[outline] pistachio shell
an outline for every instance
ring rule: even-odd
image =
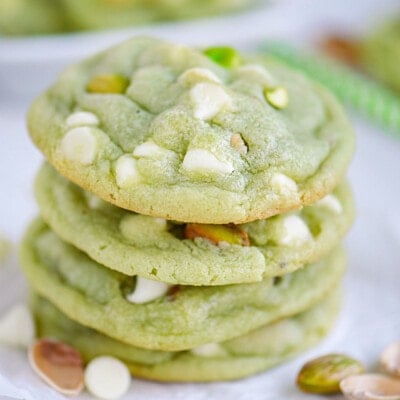
[[[190,223],[186,225],[184,232],[184,237],[188,239],[193,239],[197,237],[201,237],[210,240],[213,244],[221,245],[226,243],[231,244],[236,244],[244,246],[248,246],[250,245],[248,236],[246,231],[239,227],[233,224],[227,225],[198,224],[194,223]]]
[[[395,376],[400,377],[400,341],[391,344],[385,348],[381,355],[380,360],[382,366],[385,372]]]
[[[216,63],[221,65],[227,68],[233,68],[237,67],[242,63],[242,59],[239,53],[233,48],[225,46],[219,47],[211,47],[204,50],[204,54],[206,55]]]
[[[349,376],[362,373],[364,371],[364,367],[356,360],[346,355],[340,354],[330,354],[315,359],[305,364],[300,371],[297,377],[297,384],[301,390],[312,393],[327,394],[340,392],[340,389],[339,385],[341,380]]]
[[[117,94],[124,93],[129,85],[129,80],[125,76],[117,74],[100,74],[91,78],[86,87],[86,90],[91,93],[113,93]]]
[[[80,354],[76,349],[58,341],[47,339],[42,339],[35,342],[29,350],[29,362],[36,373],[47,383],[52,387],[61,393],[68,395],[76,395],[80,393],[83,388],[84,380],[83,361]]]
[[[362,375],[357,375],[348,377],[340,382],[340,388],[347,399],[352,400],[400,400],[400,380],[393,379],[379,374],[364,374]]]

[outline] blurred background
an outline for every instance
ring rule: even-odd
[[[347,241],[350,257],[349,272],[347,278],[347,298],[341,320],[334,334],[321,345],[304,356],[270,372],[268,381],[259,376],[240,382],[197,386],[197,399],[214,398],[269,399],[303,399],[314,398],[299,394],[291,383],[300,365],[313,355],[331,351],[348,352],[373,367],[380,350],[390,341],[397,340],[400,325],[398,285],[400,281],[398,262],[400,254],[400,214],[398,210],[400,191],[400,98],[397,91],[370,74],[355,56],[356,48],[379,26],[394,18],[400,19],[400,0],[214,0],[0,0],[0,231],[16,245],[28,221],[37,213],[32,193],[32,182],[42,157],[29,140],[25,126],[25,114],[32,99],[47,87],[65,66],[106,47],[135,35],[149,35],[198,46],[231,45],[245,52],[271,52],[327,84],[344,101],[356,131],[358,143],[356,156],[350,171],[350,179],[355,192],[358,214],[356,223]],[[139,381],[136,385],[137,398],[147,398],[150,392],[158,399],[194,398],[189,386],[170,385],[166,392],[162,385]],[[10,270],[8,275],[0,275],[0,311],[13,302],[24,290],[21,279]],[[400,65],[400,33],[397,34],[397,50],[385,52]],[[341,65],[353,64],[351,68],[342,70],[338,64],[324,59],[327,52]],[[114,9],[120,10],[119,16],[114,18],[109,12]],[[132,4],[138,7],[132,15]]]

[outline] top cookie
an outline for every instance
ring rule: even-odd
[[[222,48],[203,51],[150,38],[136,38],[105,51],[67,69],[53,86],[33,103],[28,116],[29,131],[34,141],[53,165],[67,178],[115,205],[143,214],[186,222],[215,223],[242,223],[267,217],[314,202],[331,191],[343,177],[353,152],[354,139],[351,127],[342,109],[328,92],[300,75],[271,60],[243,60],[233,49]]]

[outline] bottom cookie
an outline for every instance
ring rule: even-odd
[[[112,355],[124,361],[134,376],[149,379],[164,381],[195,381],[200,382],[238,379],[261,371],[281,363],[313,345],[328,333],[338,313],[340,301],[340,289],[335,289],[324,301],[304,312],[262,327],[242,336],[220,343],[212,343],[200,346],[191,350],[174,352],[149,350],[125,344],[72,321],[46,300],[36,295],[32,296],[31,304],[36,320],[38,336],[56,338],[76,347],[86,361],[100,355]]]

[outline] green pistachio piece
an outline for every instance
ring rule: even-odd
[[[238,226],[232,224],[226,225],[200,224],[190,223],[186,225],[184,232],[184,237],[187,239],[193,239],[197,237],[201,237],[207,239],[216,245],[224,243],[235,244],[246,246],[250,245],[248,236],[246,231]]]
[[[356,360],[346,355],[340,354],[330,354],[315,359],[305,364],[300,371],[297,377],[297,384],[299,388],[305,392],[323,394],[340,393],[340,382],[344,379],[350,376],[363,373],[364,372],[364,368],[362,364]]]
[[[239,53],[233,48],[225,46],[220,47],[211,47],[204,50],[204,54],[216,63],[226,68],[233,68],[237,67],[242,64],[242,59]]]
[[[289,102],[289,97],[286,88],[285,88],[281,86],[276,86],[278,87],[264,89],[264,94],[265,98],[271,106],[277,109],[283,109],[287,107]]]
[[[114,93],[119,94],[124,93],[129,85],[129,80],[125,76],[117,74],[100,74],[91,78],[86,87],[86,90],[91,93]]]

